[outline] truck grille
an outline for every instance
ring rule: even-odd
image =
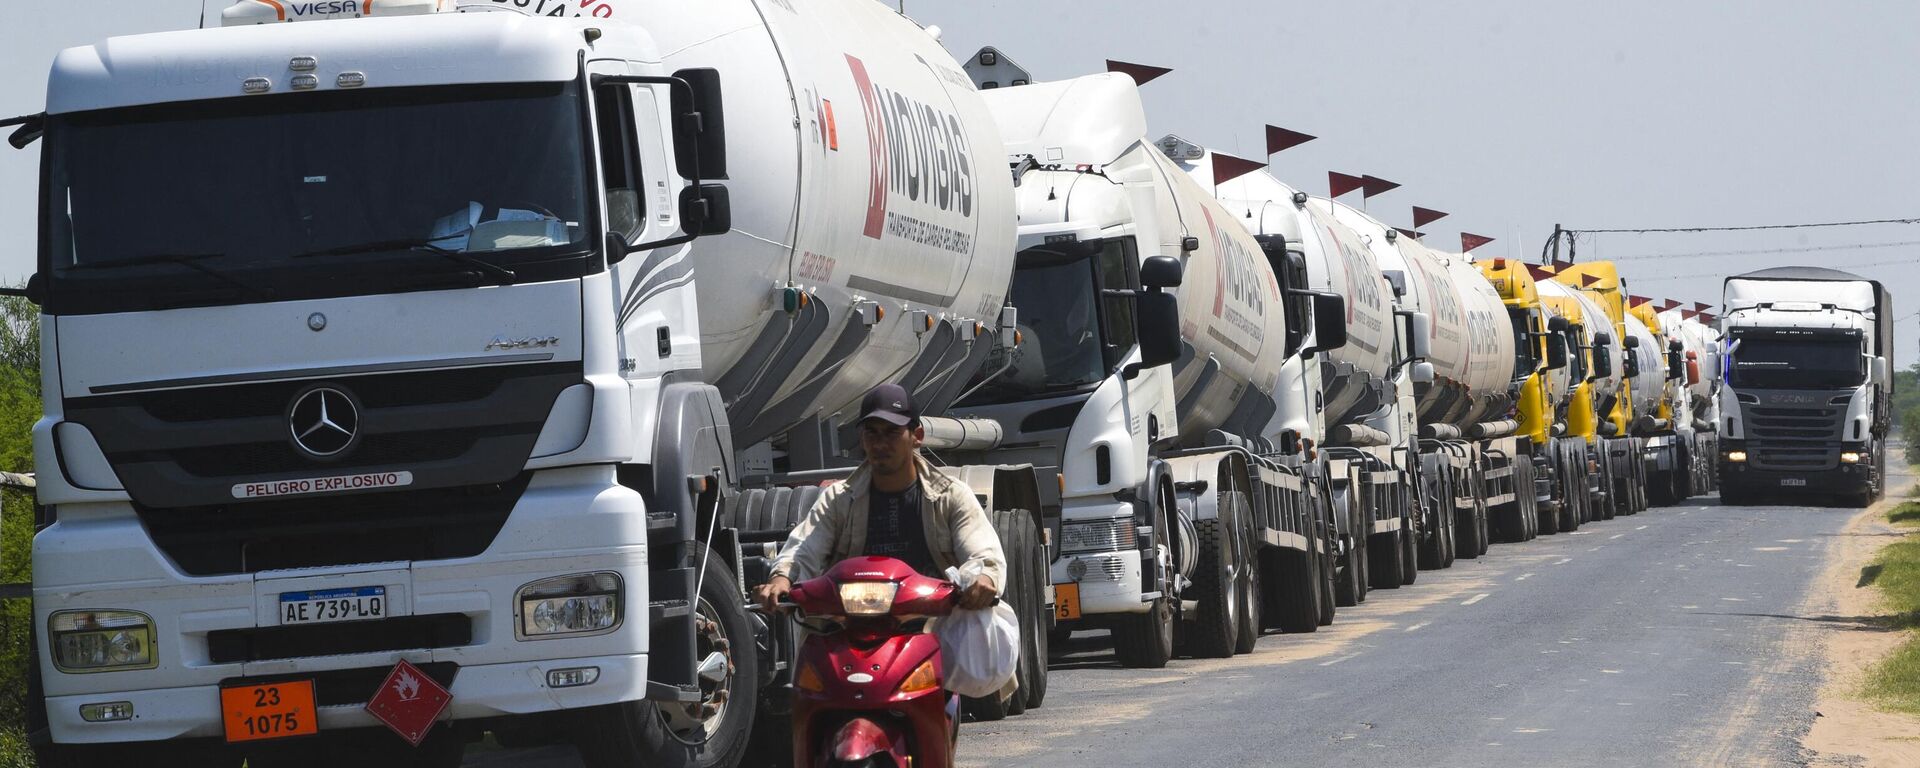
[[[404,470],[414,474],[414,489],[507,482],[522,470],[559,392],[583,380],[580,363],[504,365],[336,377],[323,382],[351,394],[359,403],[358,444],[336,457],[320,461],[295,449],[288,415],[294,398],[317,381],[270,381],[72,398],[65,402],[66,418],[89,429],[135,502],[153,509],[234,505],[233,486],[243,483]]]
[[[1129,550],[1137,548],[1137,531],[1131,518],[1090,522],[1064,522],[1061,527],[1061,551],[1065,553],[1088,552],[1106,552],[1120,550]]]
[[[1844,426],[1845,409],[1825,406],[1811,407],[1754,406],[1743,409],[1748,414],[1748,427],[1753,437],[1760,439],[1795,440],[1839,440]]]
[[[462,614],[441,614],[325,624],[263,627],[212,631],[207,637],[210,660],[216,664],[464,646],[472,643],[471,618]]]

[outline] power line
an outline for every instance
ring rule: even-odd
[[[1729,276],[1723,271],[1679,275],[1665,275],[1633,278],[1635,282],[1655,282],[1673,280]],[[1844,269],[1854,269],[1912,264],[1916,262],[1912,259],[1897,259],[1884,261],[1855,264],[1838,264],[1833,267]]]
[[[1731,256],[1805,253],[1920,246],[1920,241],[1900,241],[1896,242],[1868,243],[1810,246],[1768,249],[1712,251],[1680,253],[1634,255],[1614,257],[1613,261],[1629,261],[1655,259],[1682,259]]]
[[[1718,227],[1635,228],[1593,229],[1575,229],[1569,228],[1563,231],[1585,234],[1604,234],[1681,233],[1799,229],[1888,224],[1920,225],[1920,218],[1889,219],[1811,223]]]

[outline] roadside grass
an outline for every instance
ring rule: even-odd
[[[1868,568],[1873,572],[1872,583],[1880,589],[1887,614],[1869,622],[1890,630],[1909,632],[1908,638],[1893,654],[1870,670],[1865,685],[1865,694],[1885,708],[1906,713],[1920,714],[1920,636],[1911,631],[1920,625],[1920,535],[1910,534],[1882,549]],[[1905,502],[1887,511],[1888,521],[1903,528],[1920,529],[1920,502]]]

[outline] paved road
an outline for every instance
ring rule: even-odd
[[[1436,766],[1790,765],[1804,763],[1798,741],[1810,724],[1821,664],[1817,638],[1824,617],[1805,608],[1829,547],[1853,510],[1804,507],[1723,507],[1711,498],[1600,523],[1524,544],[1495,546],[1487,556],[1440,572],[1422,572],[1416,586],[1380,592],[1313,635],[1267,635],[1252,655],[1228,660],[1178,660],[1162,671],[1121,670],[1091,634],[1080,636],[1055,660],[1047,706],[999,723],[970,723],[961,732],[963,766],[1302,765]],[[569,748],[474,755],[472,765],[578,765]]]

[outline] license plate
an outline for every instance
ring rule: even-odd
[[[1064,583],[1054,585],[1056,618],[1062,620],[1079,619],[1081,615],[1079,584],[1075,583]]]
[[[280,623],[284,625],[307,624],[376,619],[386,617],[385,588],[376,586],[300,592],[285,592],[280,595]]]
[[[1803,478],[1780,478],[1780,485],[1786,487],[1802,487],[1806,486],[1806,480]]]
[[[226,742],[241,742],[311,735],[318,733],[313,682],[309,679],[274,683],[222,688],[220,692]]]

